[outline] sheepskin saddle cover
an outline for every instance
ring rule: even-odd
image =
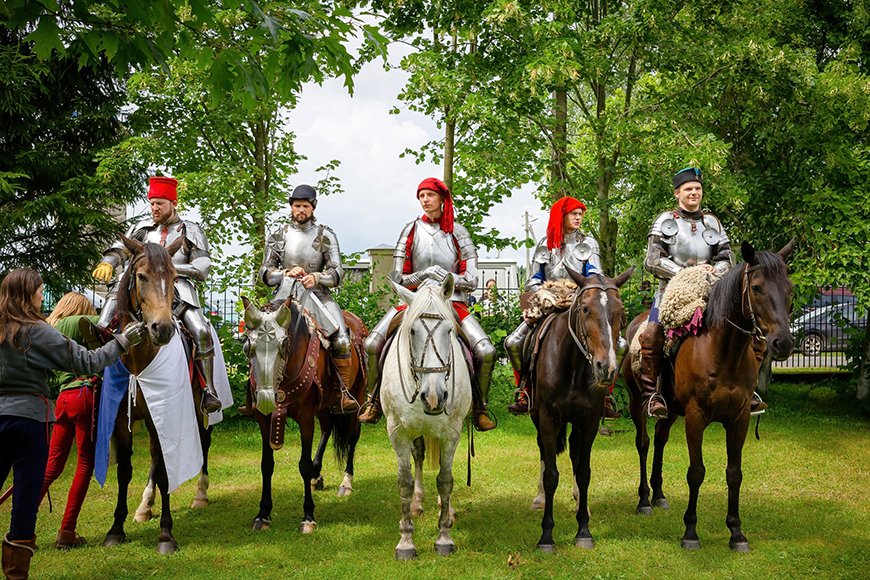
[[[521,304],[523,316],[527,321],[537,321],[554,312],[567,310],[571,305],[577,285],[573,281],[567,280],[558,280],[553,282],[545,282],[538,291],[524,293],[521,299]]]
[[[708,271],[702,266],[695,266],[683,269],[671,279],[665,290],[659,305],[659,318],[661,325],[667,329],[679,329],[692,321],[698,311],[704,313],[713,283],[718,280],[718,276]]]

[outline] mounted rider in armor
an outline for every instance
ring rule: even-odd
[[[568,268],[585,276],[602,273],[599,245],[596,240],[580,231],[583,217],[587,208],[583,202],[571,197],[563,197],[552,206],[548,222],[547,235],[538,242],[524,292],[535,292],[541,288],[546,281],[569,280]],[[505,348],[518,381],[522,372],[524,344],[528,335],[533,328],[533,324],[524,320],[513,333],[505,339]],[[529,412],[529,385],[525,384],[518,392],[516,402],[507,409],[514,414],[525,414]]]
[[[195,282],[206,282],[211,264],[208,241],[198,223],[181,219],[176,211],[178,181],[168,177],[150,177],[148,196],[151,208],[151,218],[145,219],[133,225],[125,235],[141,243],[155,243],[165,247],[179,238],[184,238],[183,246],[171,257],[178,275],[175,284],[175,297],[173,301],[173,313],[181,322],[190,335],[195,347],[194,360],[206,384],[202,390],[201,409],[206,414],[221,410],[221,402],[215,390],[213,378],[213,370],[215,347],[210,324],[205,317]],[[113,277],[115,268],[127,262],[132,256],[122,242],[118,241],[105,251],[102,260],[93,271],[92,276],[108,285]],[[99,327],[108,328],[114,318],[116,309],[116,287],[112,283],[98,322]]]
[[[454,212],[451,194],[445,184],[436,178],[427,178],[417,187],[417,196],[424,211],[423,216],[406,225],[399,238],[394,255],[393,267],[390,277],[396,283],[413,290],[428,279],[441,283],[450,272],[455,278],[454,293],[451,299],[462,332],[467,340],[474,359],[475,379],[473,418],[475,426],[479,431],[488,431],[497,425],[487,414],[487,401],[496,355],[495,347],[475,317],[470,315],[467,304],[469,293],[475,290],[478,284],[477,251],[467,229],[454,221]],[[400,310],[406,308],[402,306],[390,310],[370,332],[364,344],[368,357],[368,400],[359,420],[365,423],[376,423],[382,415],[379,398],[380,376],[379,364],[390,325]]]
[[[259,271],[259,278],[268,286],[276,287],[273,300],[283,302],[290,296],[295,296],[303,308],[308,311],[329,338],[333,357],[341,382],[341,407],[343,414],[359,410],[359,403],[348,393],[353,383],[351,353],[352,345],[350,335],[340,307],[332,297],[331,290],[340,284],[344,274],[341,264],[341,256],[338,239],[333,231],[325,225],[316,223],[314,213],[317,203],[315,188],[303,184],[295,188],[289,198],[291,206],[291,222],[273,233],[266,242],[263,264]]]

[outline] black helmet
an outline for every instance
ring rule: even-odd
[[[293,200],[305,200],[310,202],[315,209],[317,204],[316,195],[316,191],[313,187],[303,184],[295,188],[289,197],[289,201],[292,205]]]

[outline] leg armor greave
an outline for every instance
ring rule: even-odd
[[[524,321],[523,321],[512,334],[505,339],[504,345],[513,369],[517,374],[521,373],[523,364],[523,353],[525,341],[532,327]]]
[[[191,336],[196,348],[195,360],[201,360],[214,357],[214,344],[209,324],[206,320],[200,308],[188,306],[184,311],[180,317],[183,324]]]
[[[496,358],[496,350],[489,337],[474,316],[467,316],[460,325],[462,330],[468,340],[474,359],[476,375],[483,406],[487,405],[489,390]]]
[[[341,308],[333,301],[323,301],[325,307],[329,313],[338,323],[339,329],[329,337],[332,349],[337,358],[348,358],[351,353],[351,343],[347,326],[346,326]]]
[[[104,328],[108,328],[116,312],[117,299],[114,293],[107,296],[98,320],[97,325]]]
[[[379,362],[386,340],[387,331],[392,321],[399,311],[392,307],[370,332],[364,342],[364,348],[367,354],[368,374],[368,381],[367,390],[369,395],[373,394],[379,382]]]

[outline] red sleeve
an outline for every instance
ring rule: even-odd
[[[466,260],[460,259],[458,266],[458,274],[463,276],[466,272],[467,268]],[[457,251],[457,255],[461,258],[461,251],[458,240],[453,236],[454,243],[456,247]]]
[[[415,231],[416,223],[411,229],[408,236],[406,243],[405,250],[405,258],[403,266],[403,275],[408,275],[413,273],[411,258],[411,252]]]

